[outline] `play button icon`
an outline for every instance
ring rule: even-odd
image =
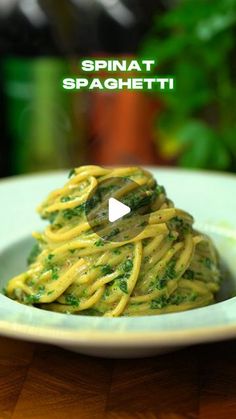
[[[127,214],[130,213],[131,210],[132,209],[118,200],[114,198],[109,198],[108,203],[108,218],[110,222],[113,222],[121,218]]]
[[[109,177],[99,182],[95,188],[90,192],[85,205],[85,212],[87,220],[94,233],[102,239],[95,242],[102,246],[106,242],[126,242],[132,239],[141,233],[147,225],[151,211],[151,199],[153,195],[153,191],[147,191],[146,186],[141,186],[133,180],[127,177]]]

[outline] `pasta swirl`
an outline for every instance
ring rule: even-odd
[[[69,179],[65,186],[52,192],[38,209],[39,215],[50,222],[42,233],[32,233],[37,243],[30,255],[28,270],[9,281],[7,288],[7,294],[10,298],[45,309],[69,314],[82,314],[113,317],[147,315],[181,311],[203,306],[213,303],[215,295],[219,289],[221,278],[217,253],[209,237],[194,230],[192,216],[182,210],[175,208],[173,204],[167,197],[164,188],[157,183],[149,172],[138,167],[118,168],[103,168],[96,166],[83,166],[73,170]],[[106,179],[108,183],[107,191],[103,191],[106,197],[110,193],[109,182],[114,177],[129,178],[146,191],[149,198],[149,211],[142,200],[137,204],[143,208],[143,212],[131,218],[124,216],[123,225],[128,231],[140,225],[144,226],[141,232],[134,237],[121,241],[113,240],[115,235],[119,234],[118,229],[108,230],[102,211],[97,219],[94,212],[97,206],[102,209],[104,202],[91,202],[90,215],[101,228],[103,235],[107,233],[107,240],[101,239],[92,229],[86,217],[85,206],[91,191]],[[134,199],[136,188],[128,185],[113,191],[116,198]]]

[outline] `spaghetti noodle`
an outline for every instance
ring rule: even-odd
[[[70,178],[64,187],[51,193],[38,210],[43,219],[47,219],[50,223],[42,233],[32,233],[37,243],[30,256],[28,270],[9,281],[7,288],[7,296],[20,302],[56,312],[115,317],[120,316],[128,316],[149,315],[181,311],[203,306],[213,303],[215,294],[219,290],[221,279],[217,253],[209,237],[193,230],[193,218],[187,213],[174,207],[173,203],[167,198],[164,188],[157,183],[149,172],[137,167],[108,169],[95,166],[83,166],[73,170]],[[144,205],[142,213],[132,218],[125,216],[123,222],[127,230],[134,229],[137,224],[143,223],[143,230],[134,237],[121,241],[107,240],[100,238],[91,228],[86,216],[85,206],[91,191],[103,181],[114,177],[129,178],[146,189],[150,198],[149,213],[141,199],[140,206]],[[134,196],[135,191],[118,188],[114,193],[114,197],[125,195],[126,200]],[[91,219],[95,208],[102,208],[104,200],[92,202],[89,210]],[[97,221],[102,229],[104,221],[102,215]],[[113,229],[113,238],[118,233],[117,229]],[[105,196],[109,194],[109,188],[104,192]]]

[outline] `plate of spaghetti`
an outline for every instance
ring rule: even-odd
[[[126,357],[148,356],[187,345],[229,338],[236,336],[236,300],[234,296],[236,288],[236,203],[232,196],[236,186],[236,177],[231,175],[166,168],[145,168],[137,167],[105,168],[97,166],[80,166],[67,173],[57,172],[11,178],[1,181],[0,188],[3,205],[1,205],[0,266],[1,305],[0,332],[3,335],[56,344],[79,352],[97,356]],[[111,197],[129,207],[131,212],[111,223],[108,218],[108,203]]]

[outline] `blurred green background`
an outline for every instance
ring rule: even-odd
[[[174,74],[176,78],[176,89],[174,94],[167,93],[163,99],[163,109],[156,122],[155,129],[162,143],[162,150],[168,155],[176,156],[176,163],[181,166],[187,167],[226,170],[236,171],[236,116],[235,65],[235,40],[236,4],[235,0],[217,0],[213,1],[195,0],[178,2],[175,7],[162,15],[155,17],[153,26],[142,50],[145,55],[158,57],[158,70],[167,74]]]
[[[176,165],[182,167],[236,172],[236,105],[235,74],[236,0],[183,0],[161,1],[151,0],[147,2],[140,0],[40,0],[0,0],[0,127],[1,131],[0,150],[0,177],[4,176],[73,167],[82,164],[131,164]],[[112,92],[87,93],[63,91],[61,87],[62,78],[77,71],[78,58],[85,57],[147,57],[158,61],[153,75],[171,75],[175,77],[175,90],[160,93]]]

